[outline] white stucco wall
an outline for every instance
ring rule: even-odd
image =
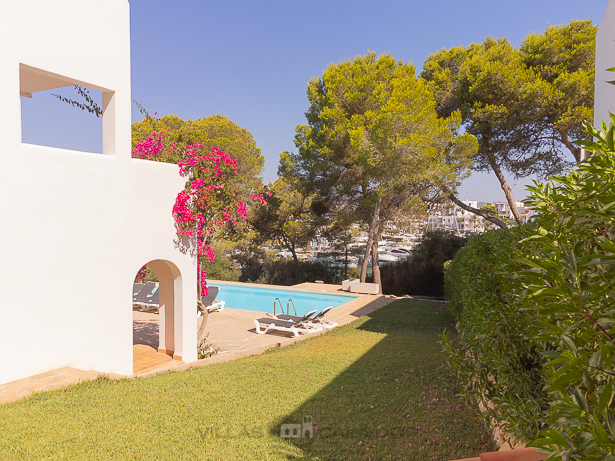
[[[21,0],[3,3],[0,7],[0,102],[0,262],[0,384],[63,366],[132,375],[132,283],[137,270],[148,261],[161,259],[172,263],[179,269],[182,305],[175,305],[175,353],[187,361],[196,360],[196,273],[194,258],[177,250],[171,209],[176,195],[185,182],[179,175],[177,166],[130,159],[130,122],[131,108],[129,7],[127,0]],[[21,144],[20,64],[66,77],[102,91],[106,107],[103,123],[103,155]]]
[[[596,52],[595,69],[596,73],[595,92],[594,126],[600,128],[602,119],[607,125],[610,123],[609,112],[615,113],[615,86],[605,82],[615,80],[615,72],[607,72],[606,69],[615,67],[615,0],[610,0],[598,29],[596,37]]]

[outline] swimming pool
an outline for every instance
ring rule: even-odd
[[[325,308],[331,306],[336,307],[359,296],[340,295],[289,290],[279,290],[251,285],[247,286],[228,285],[216,282],[212,282],[212,286],[218,286],[220,291],[216,299],[226,301],[225,307],[237,309],[250,310],[273,313],[273,304],[276,297],[280,300],[285,313],[286,311],[288,300],[292,299],[298,315],[303,315],[312,310],[320,311]],[[279,305],[276,300],[276,313],[279,313]],[[291,304],[289,313],[294,314]]]

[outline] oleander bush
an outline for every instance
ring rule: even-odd
[[[443,335],[443,343],[451,363],[464,383],[468,394],[475,399],[488,398],[496,405],[486,413],[519,438],[541,447],[548,460],[615,460],[615,417],[613,405],[615,382],[614,358],[615,352],[615,138],[612,115],[611,126],[600,131],[587,125],[587,131],[597,142],[580,142],[593,155],[572,171],[543,184],[536,183],[528,189],[532,195],[528,201],[537,213],[532,226],[511,231],[513,237],[508,243],[472,253],[472,246],[450,265],[447,279],[454,312],[459,318],[460,338],[455,342]],[[487,262],[492,251],[491,283],[476,261],[481,258]],[[455,277],[469,276],[473,269],[476,275],[470,287],[464,287]],[[478,298],[488,295],[489,286],[502,293],[487,303]],[[488,244],[489,236],[478,237],[471,245]],[[533,433],[538,428],[542,429],[539,437]]]
[[[549,428],[534,445],[548,445],[549,459],[615,460],[615,417],[612,404],[615,381],[613,362],[615,351],[615,176],[614,117],[611,115],[611,126],[600,131],[588,125],[587,132],[598,141],[581,143],[593,155],[575,170],[546,184],[537,184],[529,188],[533,195],[530,204],[539,212],[536,231],[524,241],[524,251],[517,258],[529,268],[520,275],[524,287],[523,306],[532,317],[538,330],[536,338],[545,344],[543,355],[550,360],[545,364],[550,404],[547,421]]]

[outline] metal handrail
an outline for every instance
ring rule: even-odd
[[[273,305],[273,314],[275,317],[276,313],[276,302],[277,300],[280,306],[281,314],[285,313],[284,312],[282,304],[280,299],[276,297],[274,300]]]
[[[292,304],[293,309],[295,317],[297,315],[296,310],[294,303],[292,299],[289,299],[287,303],[287,316],[289,313],[289,305]]]

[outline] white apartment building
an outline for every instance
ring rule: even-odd
[[[428,228],[434,230],[446,230],[455,231],[461,233],[476,233],[485,231],[485,227],[483,218],[465,210],[453,204],[444,206],[428,217]],[[474,208],[478,208],[478,201],[462,200],[464,204]]]
[[[508,202],[497,202],[493,204],[496,208],[500,217],[503,218],[514,219],[513,215]],[[525,205],[524,202],[515,202],[516,206],[518,210],[522,221],[527,222],[531,216],[533,216],[535,213],[530,207]]]

